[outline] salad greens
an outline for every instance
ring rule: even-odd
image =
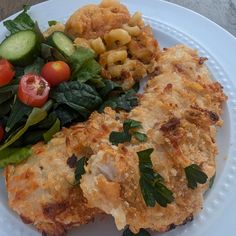
[[[4,139],[0,143],[0,168],[4,168],[8,164],[16,164],[28,157],[31,152],[31,145],[39,141],[48,142],[56,132],[60,130],[62,126],[69,126],[75,122],[87,120],[90,114],[95,110],[102,112],[107,105],[115,109],[129,111],[138,104],[135,90],[123,91],[120,85],[112,81],[103,79],[101,75],[101,66],[96,60],[96,55],[90,49],[81,47],[76,47],[72,55],[64,55],[55,47],[50,44],[48,40],[44,38],[42,33],[39,29],[38,24],[32,19],[28,13],[29,7],[25,6],[23,12],[12,20],[8,20],[4,22],[4,26],[8,29],[9,33],[8,38],[21,31],[30,30],[36,33],[41,50],[37,50],[33,51],[35,60],[25,66],[15,66],[14,70],[16,73],[14,79],[7,85],[0,87],[0,123],[5,129]],[[62,83],[60,85],[51,88],[48,102],[41,108],[27,106],[20,101],[17,95],[18,87],[21,77],[26,74],[33,74],[40,75],[42,68],[48,61],[63,60],[70,66],[72,74],[70,81]],[[134,134],[139,140],[144,140],[143,135],[138,134]],[[48,25],[54,25],[57,21],[50,21]]]

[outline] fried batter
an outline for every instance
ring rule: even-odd
[[[209,182],[194,189],[188,188],[184,168],[192,164],[198,164],[207,175],[209,180],[215,173],[215,158],[217,151],[215,140],[216,136],[216,127],[221,126],[223,122],[220,117],[223,103],[227,98],[224,94],[219,83],[212,81],[206,66],[200,63],[201,59],[196,52],[184,46],[177,46],[164,51],[159,60],[160,75],[150,80],[141,99],[141,104],[129,113],[128,118],[141,121],[143,128],[139,131],[147,134],[149,140],[143,144],[134,140],[130,143],[121,144],[117,147],[104,141],[92,148],[95,154],[90,157],[86,170],[86,174],[82,177],[81,188],[90,205],[98,208],[114,217],[117,227],[121,229],[128,225],[133,232],[138,232],[140,228],[148,228],[162,232],[172,229],[177,225],[181,225],[192,219],[203,207],[203,194],[209,186]],[[158,204],[154,207],[147,207],[142,196],[139,184],[139,173],[137,152],[149,148],[155,148],[151,156],[154,169],[164,178],[165,184],[174,194],[175,201],[170,204],[165,208]]]
[[[66,24],[66,32],[74,37],[79,37],[89,39],[93,39],[102,36],[106,33],[113,29],[120,28],[124,24],[128,22],[130,18],[130,15],[126,7],[115,0],[104,0],[100,5],[96,5],[92,4],[81,8],[74,13],[69,19]]]

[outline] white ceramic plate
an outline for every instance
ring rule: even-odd
[[[218,133],[217,141],[219,149],[219,154],[217,157],[217,175],[214,186],[205,196],[205,202],[203,211],[195,218],[193,222],[164,234],[152,233],[152,235],[177,236],[220,236],[224,235],[229,236],[236,236],[236,226],[235,222],[236,216],[236,91],[234,88],[234,83],[236,86],[236,66],[235,62],[236,46],[236,40],[233,36],[217,25],[205,18],[191,11],[173,4],[158,0],[147,1],[143,0],[125,0],[121,2],[126,4],[131,12],[142,11],[146,21],[153,27],[156,36],[162,47],[168,47],[180,43],[186,44],[193,48],[198,49],[201,55],[209,58],[207,64],[215,80],[219,81],[224,87],[226,93],[230,98],[225,106],[223,118],[225,122],[224,126]],[[47,2],[39,4],[33,7],[30,12],[34,19],[38,21],[41,28],[46,29],[48,20],[65,21],[77,8],[96,1],[92,0],[52,0]],[[23,224],[19,218],[7,206],[7,197],[3,177],[0,180],[0,236],[33,236],[40,235],[34,229],[29,226]],[[122,232],[117,231],[111,217],[107,217],[104,219],[98,219],[94,222],[71,231],[68,235],[99,236],[121,236]],[[0,41],[4,38],[7,32],[0,22]]]

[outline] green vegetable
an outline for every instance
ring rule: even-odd
[[[57,105],[65,105],[71,108],[75,111],[76,111],[78,115],[76,116],[84,117],[82,118],[87,119],[91,113],[92,112],[100,106],[102,102],[102,100],[96,90],[94,89],[90,86],[86,84],[83,84],[77,81],[72,81],[68,82],[65,82],[56,87],[51,90],[50,97],[51,98],[55,101]],[[62,123],[64,123],[63,120]]]
[[[57,21],[53,20],[49,21],[48,20],[48,25],[51,26],[58,24],[57,23]]]
[[[17,99],[16,99],[14,104],[12,108],[11,107],[11,112],[9,117],[5,128],[6,132],[12,131],[11,130],[18,122],[22,121],[24,117],[26,117],[31,113],[32,109],[32,108],[24,104],[20,101]]]
[[[165,207],[170,203],[174,201],[174,199],[172,191],[167,188],[163,183],[164,180],[162,176],[154,171],[150,155],[151,155],[153,151],[152,147],[151,149],[148,149],[138,152],[139,162],[140,180],[139,182],[143,198],[147,206],[152,207],[154,207],[156,203],[157,203],[163,207]]]
[[[8,100],[14,96],[15,95],[10,92],[8,92],[4,94],[0,94],[0,105],[4,103]]]
[[[12,99],[10,99],[5,102],[1,104],[0,113],[0,119],[4,116],[6,115],[10,112],[13,101],[13,97]]]
[[[35,59],[39,52],[39,44],[38,37],[35,32],[34,32],[30,30],[26,30],[24,31],[20,31],[11,35],[4,40],[0,45],[0,57],[2,57],[12,62],[13,64],[21,66],[25,66],[29,64]]]
[[[75,47],[71,39],[66,35],[62,32],[57,31],[50,35],[47,41],[49,45],[56,48],[60,53],[66,57],[70,57],[75,51]]]
[[[115,90],[119,90],[119,91],[121,90],[121,86],[114,82],[115,81],[104,79],[103,82],[104,86],[100,89],[99,88],[98,92],[103,99],[107,97],[111,92]]]
[[[197,188],[197,184],[203,184],[207,182],[208,177],[201,169],[198,165],[194,164],[191,165],[185,168],[185,172],[188,183],[188,187],[192,189],[193,189]]]
[[[118,145],[120,143],[130,142],[132,137],[132,135],[137,139],[142,142],[146,141],[147,137],[146,135],[135,131],[133,133],[132,129],[142,128],[141,122],[131,119],[127,119],[129,120],[125,120],[123,124],[123,130],[122,132],[112,131],[109,137],[109,141],[114,145]]]
[[[140,229],[140,231],[136,234],[132,232],[128,227],[127,229],[125,229],[122,235],[123,236],[150,236],[150,233],[144,229]]]
[[[39,57],[32,63],[32,64],[25,67],[24,70],[24,74],[29,74],[31,73],[40,75],[41,73],[42,68],[44,65],[45,64],[43,59]]]
[[[216,174],[216,173],[210,178],[209,183],[209,188],[212,188],[213,185],[215,180]]]
[[[138,100],[136,94],[137,93],[133,90],[130,90],[126,92],[117,97],[115,97],[111,98],[103,103],[99,109],[100,112],[104,110],[105,107],[110,107],[115,110],[124,110],[128,112],[132,110],[134,107],[138,105]]]
[[[18,32],[20,31],[29,30],[33,30],[35,28],[35,24],[31,18],[27,13],[27,12],[29,9],[29,7],[28,6],[24,6],[24,9],[22,13],[17,16],[14,20],[8,20],[3,22],[4,26],[13,34]]]
[[[14,134],[8,138],[4,144],[0,146],[0,151],[6,148],[18,140],[28,129],[30,127],[40,122],[41,121],[46,118],[47,114],[47,113],[45,110],[45,108],[33,108],[33,109],[28,118],[24,126],[20,129]]]
[[[85,167],[87,164],[88,159],[85,157],[83,157],[79,159],[76,164],[75,175],[75,177],[76,183],[74,183],[79,185],[80,183],[81,178],[84,173],[85,175]]]
[[[17,164],[28,158],[31,154],[31,147],[16,148],[12,148],[12,147],[10,148],[5,148],[5,149],[0,151],[0,168],[5,168],[7,165],[12,164],[16,165]]]
[[[143,133],[138,132],[134,132],[133,135],[138,141],[142,142],[146,142],[147,140],[147,135]]]
[[[17,91],[18,87],[19,79],[13,79],[11,83],[5,86],[1,87],[0,88],[0,95],[11,92],[13,94],[15,94]]]
[[[58,118],[55,123],[53,125],[47,132],[43,134],[44,140],[46,142],[50,141],[54,134],[56,134],[59,130],[60,132],[60,121]]]
[[[57,49],[47,44],[43,43],[41,45],[41,56],[47,61],[55,61],[59,60],[60,61],[64,61],[68,63],[68,58],[67,58],[60,53]]]

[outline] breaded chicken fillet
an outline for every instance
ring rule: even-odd
[[[172,229],[177,225],[181,225],[192,219],[203,207],[203,194],[208,189],[209,181],[215,174],[215,157],[217,153],[216,140],[216,127],[221,126],[223,122],[220,117],[223,103],[228,98],[224,95],[221,85],[217,82],[213,82],[204,63],[205,58],[199,58],[197,52],[184,46],[177,46],[165,50],[159,58],[159,69],[160,75],[155,77],[148,82],[139,106],[132,110],[127,118],[136,120],[142,123],[143,128],[138,130],[148,136],[147,142],[141,143],[133,138],[130,142],[115,146],[110,143],[101,141],[99,145],[94,146],[93,154],[90,158],[81,182],[81,188],[91,207],[96,207],[113,216],[119,230],[128,225],[133,232],[138,232],[140,228],[148,228],[162,232]],[[163,177],[165,186],[173,192],[174,201],[164,208],[157,203],[154,207],[147,207],[141,192],[139,183],[140,177],[138,152],[149,148],[154,148],[151,158],[154,170]],[[208,181],[204,184],[198,184],[196,189],[189,189],[184,168],[196,163],[208,177]],[[119,128],[112,131],[120,131]]]

